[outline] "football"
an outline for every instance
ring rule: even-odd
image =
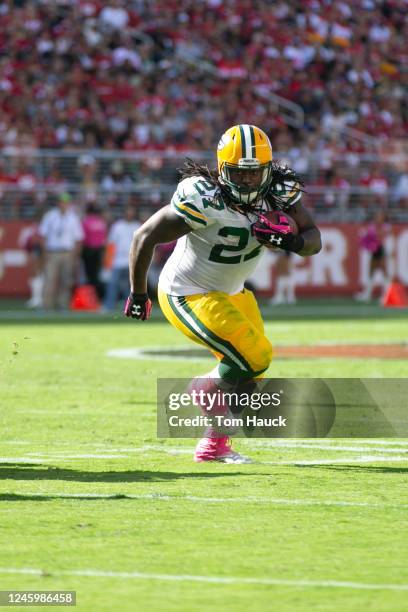
[[[286,213],[279,211],[267,211],[261,214],[265,217],[272,223],[278,225],[289,225],[294,235],[298,235],[299,231],[296,221]]]

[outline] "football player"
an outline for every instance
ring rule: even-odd
[[[233,126],[222,135],[217,150],[218,172],[188,160],[182,170],[182,178],[169,204],[154,214],[134,234],[129,259],[131,292],[124,307],[126,316],[142,320],[149,319],[152,306],[147,291],[146,277],[155,246],[159,244],[177,240],[177,244],[161,273],[158,290],[160,306],[168,321],[192,340],[208,348],[219,361],[213,372],[193,380],[192,386],[214,391],[220,388],[231,390],[238,384],[258,379],[269,367],[272,357],[272,346],[265,334],[261,315],[254,294],[244,287],[244,282],[254,270],[266,245],[272,246],[304,256],[315,255],[321,248],[320,233],[308,211],[300,204],[301,184],[293,171],[274,162],[271,144],[267,135],[257,126],[243,124]],[[228,463],[242,463],[250,461],[232,450],[229,438],[211,430],[198,444],[195,453],[195,461],[220,461]],[[297,235],[286,225],[271,222],[262,214],[269,210],[288,211],[300,229]]]

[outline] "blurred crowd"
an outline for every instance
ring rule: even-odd
[[[348,125],[367,134],[386,139],[403,137],[407,132],[407,117],[403,86],[406,69],[408,25],[406,0],[374,1],[295,0],[291,2],[260,0],[39,0],[3,0],[0,4],[0,106],[2,111],[0,146],[27,146],[49,148],[77,147],[137,150],[191,149],[210,150],[228,125],[240,122],[259,124],[269,133],[280,151],[305,145],[314,150],[320,150],[319,140],[328,138],[342,126]],[[305,113],[305,125],[288,129],[270,95],[277,94],[299,105]],[[347,148],[352,144],[340,138],[339,146]]]
[[[213,151],[220,135],[229,126],[239,122],[258,124],[270,135],[275,150],[285,152],[288,160],[315,187],[328,186],[321,203],[329,206],[354,185],[368,188],[379,202],[391,185],[396,202],[407,198],[398,194],[407,182],[407,105],[406,101],[408,16],[406,0],[294,0],[290,2],[263,0],[9,0],[0,0],[0,147],[5,155],[48,149],[92,151],[97,149],[152,153],[146,168],[140,163],[115,173],[127,178],[129,188],[147,178],[156,185],[170,176],[169,183],[177,178],[157,154],[165,152]],[[0,184],[13,184],[28,195],[40,180],[54,186],[69,179],[62,165],[48,165],[41,173],[23,161],[20,167],[0,167]],[[74,173],[85,190],[92,191],[95,180],[103,192],[116,190],[114,165],[95,167],[91,156],[82,155]],[[385,166],[361,165],[359,156],[375,154],[385,161]],[[147,194],[152,204],[162,196],[159,191]],[[285,101],[296,104],[294,115]]]

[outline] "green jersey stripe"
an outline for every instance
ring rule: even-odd
[[[196,206],[191,203],[187,201],[182,201],[183,206],[187,207],[192,210],[192,211],[204,216],[202,212]]]
[[[177,211],[182,215],[190,219],[191,220],[201,224],[206,227],[207,223],[207,222],[202,219],[195,216],[194,215],[192,211],[192,215],[186,211],[179,208],[175,202],[173,202],[173,204]]]

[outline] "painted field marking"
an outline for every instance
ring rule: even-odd
[[[288,448],[292,449],[303,448],[342,452],[348,451],[361,452],[374,452],[391,454],[408,453],[408,448],[403,448],[392,449],[358,446],[360,447],[343,447],[307,445],[291,444],[279,444],[275,445],[271,444],[253,443],[256,441],[250,440],[240,439],[240,442],[245,441],[244,445],[248,453],[251,449],[254,451],[261,449],[266,452],[275,452],[282,448]],[[190,448],[182,447],[165,447],[157,445],[148,445],[138,448],[120,448],[110,449],[111,452],[162,452],[171,455],[177,455],[190,454],[194,451]]]
[[[273,452],[277,451],[281,448],[289,448],[293,449],[302,448],[343,452],[345,451],[364,452],[364,451],[386,453],[408,453],[408,448],[404,447],[393,449],[358,446],[359,447],[346,447],[330,445],[313,445],[293,443],[269,443],[241,438],[237,440],[249,449],[253,448],[254,451],[261,449],[268,452]],[[192,452],[190,448],[182,447],[176,447],[156,445],[146,445],[142,447],[109,448],[109,452],[148,452],[146,451],[162,452],[172,454],[186,454]],[[102,451],[104,447],[100,446],[97,451]]]
[[[40,453],[28,453],[28,456],[43,458],[42,457],[53,459],[105,459],[126,458],[130,458],[130,456],[122,453],[114,452],[109,449],[109,450],[106,454],[101,452],[99,453],[69,453],[71,452],[63,453]]]
[[[145,447],[120,449],[108,449],[105,454],[101,448],[100,452],[82,453],[78,453],[67,451],[51,453],[39,452],[28,453],[22,457],[0,457],[0,463],[21,463],[28,462],[37,463],[64,460],[95,459],[130,459],[131,455],[125,453],[151,453],[160,452],[171,456],[184,455],[192,455],[194,449],[190,448],[173,448],[169,447],[165,448],[153,445],[146,445]],[[254,461],[253,464],[262,465],[297,465],[346,463],[393,462],[408,461],[408,455],[399,455],[393,453],[407,453],[406,449],[383,449],[352,447],[348,447],[348,451],[363,452],[380,452],[391,453],[387,455],[363,455],[350,457],[334,458],[310,459],[295,459],[268,461]],[[261,450],[268,452],[278,451],[278,448],[269,447]],[[336,449],[322,447],[322,450],[326,450],[331,451]],[[246,450],[250,452],[250,445],[246,445]],[[339,452],[345,452],[344,449],[339,449]],[[256,451],[257,447],[252,450]]]
[[[28,456],[24,456],[26,457],[0,457],[0,468],[2,463],[10,464],[11,463],[38,463],[40,464],[44,461],[41,459]]]
[[[408,453],[408,447],[404,448],[385,448],[381,447],[377,448],[373,447],[355,446],[345,446],[325,444],[314,444],[299,442],[301,443],[291,442],[277,443],[273,446],[265,442],[259,442],[256,440],[247,443],[248,447],[253,446],[256,448],[262,448],[262,450],[271,451],[275,451],[280,448],[287,448],[294,449],[298,448],[305,449],[322,450],[338,452],[348,451],[357,452],[362,452],[370,450],[370,452],[393,453]]]
[[[22,457],[0,457],[0,468],[2,463],[8,464],[13,463],[36,463],[40,464],[46,462],[68,459],[82,459],[86,458],[93,459],[119,459],[125,458],[129,459],[130,455],[122,455],[116,454],[112,455],[108,454],[74,454],[65,456],[43,453],[45,454],[40,453],[33,455],[29,455]]]
[[[192,495],[170,495],[157,493],[143,494],[121,493],[92,493],[88,492],[84,493],[48,493],[20,491],[10,491],[5,494],[26,497],[37,497],[53,499],[57,498],[66,499],[94,500],[98,499],[105,500],[115,500],[126,499],[144,501],[160,501],[167,502],[188,501],[196,503],[207,503],[214,504],[233,503],[277,505],[292,506],[299,506],[346,507],[350,507],[374,509],[391,509],[404,510],[408,508],[408,504],[400,504],[388,502],[357,502],[338,500],[318,500],[296,499],[253,497],[252,496],[241,498],[233,497],[229,498],[196,496]]]
[[[229,576],[216,576],[148,573],[135,571],[129,572],[106,571],[95,569],[66,570],[46,571],[47,579],[51,576],[72,576],[131,579],[142,580],[153,580],[179,582],[197,582],[217,584],[239,584],[298,587],[303,588],[336,588],[368,590],[408,591],[408,584],[374,583],[363,583],[348,581],[322,580],[296,580],[284,579]],[[45,571],[41,569],[27,568],[0,568],[0,573],[44,576]]]
[[[250,446],[261,447],[266,449],[275,450],[281,447],[299,447],[322,448],[329,450],[334,450],[351,447],[343,447],[346,440],[349,444],[354,442],[360,446],[352,448],[356,448],[377,446],[379,448],[370,448],[371,451],[394,452],[380,447],[394,446],[401,447],[402,452],[408,451],[408,439],[404,438],[391,440],[377,439],[345,438],[312,438],[258,439],[240,438],[240,442]],[[149,449],[154,450],[165,450],[165,445],[145,445],[141,447],[130,447],[118,448],[99,442],[90,443],[86,442],[79,445],[81,449],[93,448],[98,451],[106,449],[112,452],[141,452]],[[15,445],[36,445],[37,441],[15,440],[3,440],[0,444]],[[58,441],[58,446],[68,447],[72,442]],[[66,452],[70,452],[69,448],[68,451],[56,451],[55,454]],[[175,450],[182,447],[174,447]]]
[[[32,443],[28,441],[16,440],[3,440],[2,439],[1,444],[14,445],[28,445],[32,444]]]
[[[312,460],[303,460],[263,461],[257,462],[257,464],[266,465],[314,465],[337,464],[360,463],[394,462],[404,462],[408,461],[407,456],[399,456],[363,455],[365,456],[355,457],[332,458]]]
[[[330,458],[311,460],[302,459],[267,461],[254,461],[248,465],[256,466],[257,465],[314,465],[359,463],[408,462],[408,456],[400,456],[364,455],[357,457]],[[84,454],[60,456],[44,454],[42,455],[19,457],[0,457],[0,468],[2,463],[6,464],[25,463],[47,463],[60,460],[95,459],[130,459],[130,455],[123,455],[117,454],[113,455],[105,454]],[[193,450],[181,450],[173,451],[164,450],[165,454],[174,455],[180,454],[187,455],[192,455]],[[222,464],[224,466],[229,464]]]
[[[369,445],[382,445],[386,446],[391,445],[395,445],[408,446],[408,439],[404,438],[391,440],[378,439],[352,438],[305,438],[307,441],[307,443],[314,444],[320,444],[335,445],[339,443],[343,444],[347,440],[356,440],[356,443],[360,444]],[[275,440],[270,440],[270,443],[278,445],[282,443],[284,444],[287,443],[287,440],[281,440],[277,439]],[[303,439],[299,438],[297,443],[297,439],[291,439],[294,444],[299,443],[303,443]],[[267,443],[266,439],[264,443]]]
[[[205,349],[202,349],[202,355],[197,354],[198,348],[187,346],[174,347],[168,346],[155,346],[153,347],[111,349],[106,352],[106,357],[111,357],[125,359],[170,361],[176,360],[186,362],[186,360],[206,361],[214,359],[210,352]],[[193,354],[187,358],[186,355],[180,355],[176,353],[179,351],[191,351]],[[166,351],[167,354],[161,354],[153,351]]]

